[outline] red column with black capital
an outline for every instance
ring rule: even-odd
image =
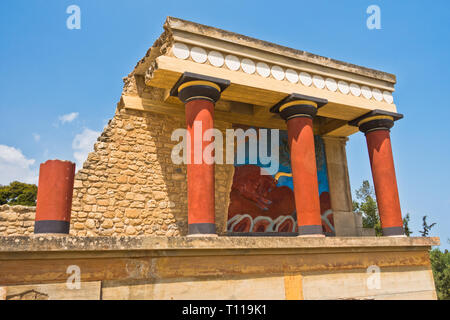
[[[328,102],[326,100],[297,94],[292,94],[272,108],[271,111],[279,113],[282,118],[286,120],[288,132],[288,138],[290,149],[290,153],[297,218],[299,236],[323,236],[320,208],[320,204],[317,171],[313,127],[313,119],[317,112],[317,108],[322,106]]]
[[[371,168],[378,209],[383,235],[388,236],[400,236],[404,235],[403,224],[395,170],[391,143],[390,134],[390,129],[394,124],[394,120],[402,116],[398,114],[372,112],[358,121],[358,125],[360,130],[365,133]]]
[[[189,138],[189,152],[187,156],[187,181],[188,203],[188,235],[193,236],[207,236],[216,235],[215,218],[215,176],[214,163],[206,163],[203,157],[203,151],[212,141],[203,141],[203,136],[206,130],[214,128],[214,109],[215,103],[220,97],[221,92],[229,85],[229,81],[189,73],[185,73],[172,90],[172,93],[177,95],[185,104],[186,125]]]

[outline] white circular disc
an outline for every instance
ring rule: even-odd
[[[383,97],[384,99],[387,103],[392,104],[393,102],[393,98],[392,93],[387,91],[383,91]]]
[[[299,78],[302,84],[306,86],[310,86],[312,83],[312,79],[311,75],[305,72],[300,72]]]
[[[372,97],[372,92],[370,88],[366,86],[362,86],[361,89],[362,95],[367,99],[371,99]]]
[[[267,78],[270,74],[270,69],[267,63],[262,62],[258,62],[256,65],[256,72],[262,77]]]
[[[320,89],[323,89],[325,86],[325,82],[323,78],[324,77],[322,77],[318,75],[314,75],[313,78],[313,82],[314,86]]]
[[[354,96],[359,97],[361,94],[361,90],[359,86],[357,84],[351,83],[350,86],[350,90],[351,92]]]
[[[284,71],[280,66],[276,65],[274,65],[273,67],[272,65],[271,72],[272,76],[277,80],[283,80],[285,76],[285,72]]]
[[[233,55],[227,55],[225,58],[225,63],[228,68],[233,71],[235,71],[239,70],[240,66],[240,62],[239,58]]]
[[[297,83],[299,79],[299,77],[296,71],[291,69],[287,69],[285,73],[286,77],[287,80],[292,83]]]
[[[338,88],[340,92],[344,94],[348,94],[350,90],[349,87],[348,83],[342,80],[339,80],[338,83]]]
[[[190,52],[188,46],[183,43],[175,42],[172,49],[174,56],[180,59],[187,59],[189,56]]]
[[[258,74],[265,78],[269,76],[270,74],[270,69],[268,65],[266,63],[262,62],[258,62],[256,65],[256,70]]]
[[[208,59],[211,64],[212,65],[216,67],[221,67],[224,63],[224,58],[222,54],[220,52],[216,51],[210,51],[208,54]]]
[[[337,84],[335,80],[331,78],[327,78],[325,81],[325,86],[326,84],[327,89],[333,92],[335,92],[337,89]]]
[[[249,74],[253,74],[254,73],[256,69],[255,64],[252,60],[245,58],[241,60],[241,67],[244,72]]]
[[[192,47],[191,50],[191,56],[194,61],[198,63],[202,63],[206,62],[207,58],[207,53],[203,48],[197,47]]]
[[[372,94],[375,99],[376,100],[378,101],[382,101],[383,97],[383,95],[379,89],[374,88],[372,91]]]

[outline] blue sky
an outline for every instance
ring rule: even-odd
[[[234,1],[97,1],[44,1],[5,0],[0,2],[0,89],[0,184],[6,184],[12,179],[33,181],[37,177],[39,164],[47,159],[59,158],[80,162],[92,146],[92,142],[113,115],[122,89],[122,77],[126,76],[162,32],[162,24],[168,15],[205,24],[294,48],[396,74],[398,81],[394,98],[399,111],[406,116],[392,128],[392,142],[403,215],[410,212],[413,235],[418,235],[423,215],[428,215],[429,222],[438,222],[431,235],[441,237],[442,247],[449,248],[450,226],[449,166],[450,70],[450,2],[446,1]],[[347,146],[350,179],[353,190],[360,186],[364,179],[372,180],[364,135],[359,133],[351,136]],[[66,29],[66,8],[73,3],[81,8],[81,30]],[[366,26],[367,6],[377,4],[381,10],[381,30],[369,30]]]

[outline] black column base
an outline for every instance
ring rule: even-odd
[[[403,227],[390,227],[386,228],[382,228],[382,232],[383,236],[403,236],[404,234],[404,232]]]
[[[66,221],[58,220],[38,220],[40,221],[35,221],[34,232],[36,234],[50,233],[54,233],[69,234],[70,228],[70,222]]]
[[[188,225],[188,235],[199,235],[203,234],[207,235],[216,234],[216,227],[214,223],[193,223]]]
[[[320,225],[306,225],[302,226],[298,226],[298,234],[299,236],[304,235],[323,235],[322,226]]]

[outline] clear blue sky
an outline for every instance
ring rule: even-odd
[[[398,111],[405,114],[405,118],[397,122],[392,131],[392,142],[403,214],[411,214],[411,225],[415,236],[421,227],[422,215],[428,215],[429,222],[438,222],[431,235],[441,237],[442,247],[449,248],[450,226],[449,166],[450,72],[450,1],[444,1],[216,1],[108,1],[104,0],[38,1],[3,0],[0,4],[0,183],[7,184],[11,179],[32,180],[36,178],[39,164],[47,159],[57,158],[80,161],[91,147],[91,142],[113,115],[122,89],[122,77],[126,76],[161,33],[164,20],[169,15],[216,27],[294,48],[396,74],[398,82],[394,96]],[[364,135],[359,133],[350,137],[347,149],[352,191],[360,185],[364,179],[372,180]],[[81,30],[66,29],[67,8],[71,3],[81,7]],[[367,6],[377,4],[381,10],[381,30],[369,30],[366,26]]]

